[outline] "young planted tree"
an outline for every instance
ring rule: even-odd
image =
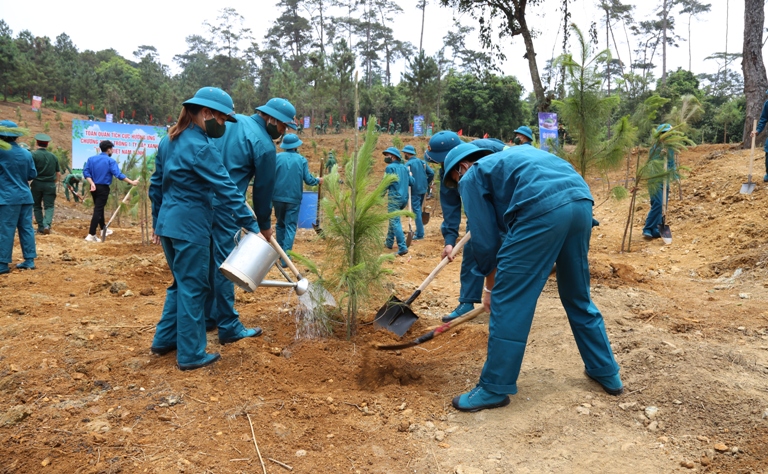
[[[640,165],[641,158],[638,152],[637,157],[634,180],[635,184],[631,191],[631,195],[629,211],[621,246],[621,252],[631,252],[631,246],[636,197],[641,185],[647,183],[649,195],[658,192],[664,181],[679,177],[677,170],[665,170],[664,166],[667,159],[666,154],[663,150],[672,150],[676,154],[681,152],[694,143],[676,126],[665,132],[654,130],[651,135],[651,157],[655,150],[661,150],[661,159],[648,159],[644,165]]]
[[[394,258],[390,253],[382,255],[381,251],[389,219],[408,215],[408,211],[387,212],[387,198],[385,194],[387,187],[398,178],[387,173],[379,182],[379,177],[373,174],[374,152],[379,134],[375,133],[376,121],[374,117],[369,117],[364,144],[357,154],[344,160],[345,181],[341,184],[338,165],[324,178],[322,207],[324,219],[321,223],[326,249],[324,253],[325,260],[318,266],[303,258],[298,259],[307,264],[311,270],[322,277],[327,288],[334,289],[340,300],[346,302],[347,311],[344,320],[347,337],[351,337],[356,331],[358,309],[364,306],[367,299],[377,288],[381,288],[382,278],[391,271],[383,267],[383,263]]]
[[[572,23],[571,27],[578,40],[579,57],[575,58],[570,54],[561,55],[555,63],[563,66],[567,73],[570,94],[562,101],[552,101],[576,142],[576,147],[568,152],[561,148],[558,152],[574,166],[585,179],[589,171],[596,171],[602,174],[620,164],[625,152],[635,142],[635,129],[631,125],[627,116],[623,118],[615,125],[613,137],[609,140],[605,139],[605,122],[619,104],[618,96],[604,96],[600,89],[602,79],[599,74],[604,64],[610,60],[610,51],[604,50],[593,54],[590,44],[576,25]]]

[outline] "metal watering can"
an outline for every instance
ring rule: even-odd
[[[258,286],[281,287],[293,287],[299,297],[308,291],[309,282],[305,277],[294,283],[276,262],[284,253],[281,248],[279,253],[275,248],[257,234],[252,232],[245,233],[242,229],[234,235],[236,246],[219,268],[226,278],[242,289],[247,292],[254,292]],[[274,264],[289,281],[284,282],[264,279]]]

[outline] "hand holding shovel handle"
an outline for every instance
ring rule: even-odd
[[[455,245],[450,254],[444,258],[418,287],[408,300],[404,303],[410,305],[433,280],[442,269],[453,259],[469,240],[471,236],[469,230],[462,239]]]
[[[472,320],[484,312],[484,307],[480,307],[474,309],[467,313],[449,322],[443,324],[412,341],[406,343],[390,345],[378,345],[375,349],[382,350],[397,350],[412,347],[428,341],[439,335],[448,331],[465,322]]]

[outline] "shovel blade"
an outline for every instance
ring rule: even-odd
[[[424,225],[428,224],[428,223],[430,219],[430,212],[422,212],[422,222]]]
[[[101,236],[101,241],[102,243],[106,241],[107,233],[107,227],[105,227],[102,229]]]
[[[747,183],[743,183],[740,190],[740,194],[751,194],[754,190],[756,186],[756,183],[748,182]]]
[[[322,229],[320,226],[319,222],[317,223],[312,223],[312,226],[314,230],[318,235],[322,234]]]
[[[663,224],[659,224],[659,229],[661,236],[662,241],[666,244],[668,245],[672,243],[672,234],[669,225]]]
[[[413,231],[409,230],[406,236],[406,247],[410,248],[413,239],[413,235],[414,235]]]
[[[377,329],[384,329],[394,333],[400,337],[402,337],[419,317],[398,298],[393,295],[378,311],[374,320],[374,327]]]

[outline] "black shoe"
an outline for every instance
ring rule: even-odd
[[[617,374],[611,377],[607,377],[603,378],[605,381],[609,381],[615,383],[621,384],[621,386],[617,388],[610,388],[604,384],[597,378],[592,376],[585,371],[585,375],[589,378],[598,383],[603,388],[605,392],[613,396],[618,396],[622,394],[624,390],[624,387],[618,375]]]
[[[406,249],[407,250],[400,251],[396,254],[399,256],[403,256],[407,254],[408,254],[408,250]]]
[[[52,232],[51,231],[50,227],[45,227],[42,231],[43,234],[48,235]]]
[[[184,364],[178,363],[179,369],[183,371],[193,370],[205,367],[214,363],[221,359],[220,353],[214,353],[212,354],[207,354],[203,361],[199,363],[188,364]]]
[[[151,353],[156,355],[161,356],[165,355],[177,349],[176,345],[173,345],[169,346],[151,346],[150,351],[151,349]]]

